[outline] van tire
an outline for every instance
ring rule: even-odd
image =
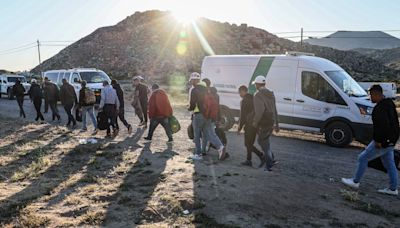
[[[330,123],[325,129],[325,135],[326,143],[331,146],[334,147],[343,147],[347,146],[352,142],[353,138],[353,133],[351,127],[347,124],[343,122],[335,121],[337,122]]]
[[[227,131],[231,129],[235,123],[235,121],[233,115],[231,111],[228,107],[224,106],[220,106],[220,114],[221,118],[219,122],[221,128]]]
[[[13,100],[14,98],[13,94],[12,93],[12,89],[9,88],[7,91],[8,98],[9,100]]]

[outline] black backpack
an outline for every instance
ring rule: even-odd
[[[375,159],[368,162],[368,167],[387,173],[387,171],[382,162],[380,157],[376,158]],[[400,171],[400,151],[398,150],[394,150],[394,160],[396,168]]]
[[[97,116],[97,122],[99,131],[100,130],[104,130],[108,129],[109,125],[108,119],[106,114],[103,112],[99,112]]]

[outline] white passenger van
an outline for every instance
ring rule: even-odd
[[[371,86],[375,84],[379,84],[382,87],[384,96],[387,98],[390,98],[395,99],[397,94],[397,88],[396,83],[390,82],[358,82],[363,89],[367,91]]]
[[[104,72],[100,70],[93,68],[73,68],[75,69],[63,70],[52,70],[44,72],[44,77],[46,77],[52,82],[56,84],[61,88],[62,83],[62,79],[66,79],[74,88],[79,100],[79,92],[81,88],[81,81],[83,80],[87,81],[87,87],[92,90],[93,90],[96,96],[96,103],[98,104],[100,103],[101,89],[103,88],[102,81],[107,81],[111,82],[109,76]]]
[[[248,55],[226,56],[208,56],[204,58],[202,66],[202,78],[209,78],[219,93],[221,106],[222,124],[226,129],[230,129],[240,114],[240,97],[237,89],[242,85],[248,85],[250,93],[254,93],[256,89],[251,83],[258,75],[266,75],[266,87],[275,93],[280,125],[282,129],[300,130],[311,132],[324,133],[326,141],[330,146],[343,147],[352,142],[353,138],[363,143],[367,143],[372,137],[372,122],[371,115],[373,107],[368,95],[352,77],[336,64],[326,59],[316,57],[311,54],[294,52],[283,55]]]
[[[27,94],[29,90],[31,85],[29,84],[24,76],[18,75],[7,74],[3,74],[1,75],[0,76],[0,97],[3,95],[7,95],[8,99],[10,99],[10,100],[14,98],[14,94],[12,92],[12,88],[17,80],[21,81],[21,83],[23,86],[25,90],[25,94]]]

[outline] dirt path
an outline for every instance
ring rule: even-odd
[[[211,152],[204,161],[193,163],[187,159],[193,149],[193,143],[187,139],[185,130],[190,118],[183,105],[175,105],[176,115],[181,122],[183,130],[175,135],[175,144],[168,146],[162,127],[157,130],[153,142],[148,143],[141,139],[147,132],[139,128],[129,136],[124,128],[118,137],[112,140],[104,140],[104,131],[96,136],[100,143],[91,145],[79,145],[79,139],[90,137],[89,133],[82,134],[77,130],[71,130],[59,125],[29,123],[19,119],[5,118],[18,115],[16,102],[0,99],[0,223],[7,227],[64,227],[85,226],[128,227],[236,227],[400,227],[400,198],[383,196],[376,193],[376,188],[388,185],[386,175],[372,170],[367,171],[362,187],[357,193],[339,184],[340,177],[347,177],[353,173],[357,156],[361,149],[355,146],[339,149],[326,146],[320,136],[285,131],[272,138],[272,148],[279,162],[272,173],[265,173],[259,169],[243,167],[239,164],[244,158],[243,138],[232,132],[227,133],[231,159],[218,163],[216,151]],[[132,110],[128,105],[127,115],[129,122],[138,125]],[[28,118],[33,119],[33,106],[27,102]]]

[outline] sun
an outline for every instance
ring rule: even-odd
[[[175,9],[174,9],[171,11],[173,16],[175,17],[177,21],[184,25],[193,23],[194,22],[199,18],[199,16],[194,10],[190,10],[190,8],[188,7],[180,7]]]

